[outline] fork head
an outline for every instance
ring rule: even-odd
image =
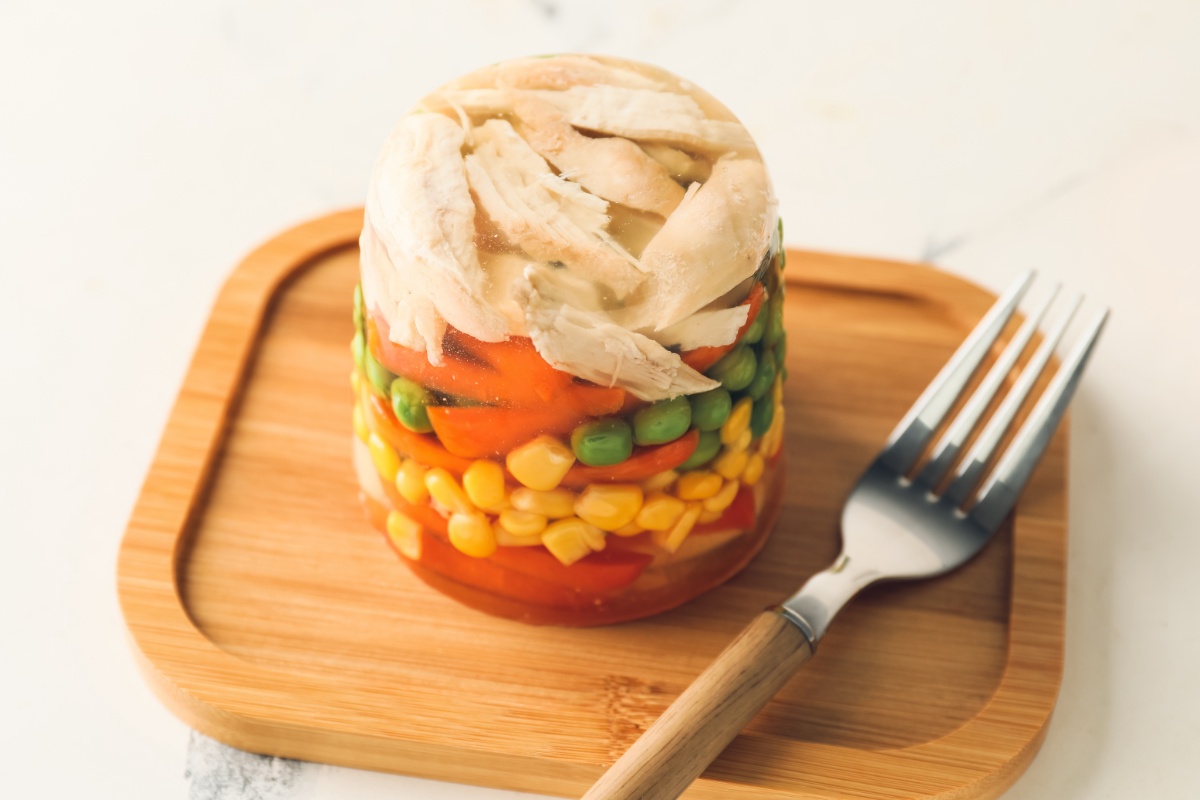
[[[1044,337],[997,406],[994,402],[1034,335],[1054,297],[1056,289],[1032,311],[949,424],[925,461],[922,457],[1016,309],[1033,278],[1032,272],[1023,275],[1001,296],[903,418],[885,446],[854,487],[842,514],[843,550],[834,566],[812,577],[804,588],[781,606],[815,645],[840,607],[862,587],[879,579],[915,579],[946,573],[970,559],[992,538],[1012,509],[1063,416],[1107,318],[1107,311],[1100,312],[1087,326],[1008,445],[1000,445],[1081,303],[1075,298]],[[996,406],[964,458],[959,455],[991,406]]]

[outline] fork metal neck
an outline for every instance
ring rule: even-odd
[[[863,568],[844,552],[831,567],[815,574],[798,591],[774,609],[795,625],[815,648],[825,633],[830,622],[847,601],[865,586],[881,576],[876,570]]]

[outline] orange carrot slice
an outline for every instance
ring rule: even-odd
[[[601,482],[634,482],[643,480],[661,472],[672,469],[686,461],[694,451],[699,441],[699,431],[692,429],[674,441],[655,446],[635,447],[632,456],[621,463],[605,467],[592,467],[577,463],[570,468],[561,484],[570,488],[583,488],[592,483]]]

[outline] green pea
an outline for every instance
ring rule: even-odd
[[[776,377],[776,370],[775,357],[771,349],[767,349],[758,360],[758,366],[754,378],[746,388],[746,393],[757,401],[769,392]]]
[[[774,417],[775,408],[773,399],[769,394],[754,401],[751,413],[750,428],[752,437],[756,439],[761,436],[769,429]]]
[[[763,338],[763,342],[768,345],[773,345],[784,335],[783,304],[783,291],[777,291],[771,297],[769,303],[769,313]]]
[[[642,445],[659,444],[675,440],[687,431],[691,423],[691,406],[686,397],[680,396],[669,400],[660,401],[639,410],[633,416],[633,435],[635,443]]]
[[[738,391],[745,388],[752,381],[757,369],[757,361],[753,348],[741,344],[728,353],[709,369],[706,375],[720,382],[728,391]]]
[[[787,337],[785,332],[780,337],[776,343],[774,349],[775,362],[776,366],[779,370],[783,369],[786,361]]]
[[[719,388],[691,396],[691,415],[692,425],[702,431],[710,431],[719,429],[728,417],[732,408],[732,399],[729,391],[724,388]]]
[[[353,294],[353,316],[356,329],[362,331],[365,317],[363,296],[362,294],[361,285],[356,285]]]
[[[697,446],[690,457],[676,468],[681,471],[697,469],[707,464],[718,454],[722,446],[719,431],[700,431]]]
[[[377,393],[385,397],[389,396],[391,383],[396,376],[379,363],[372,354],[369,347],[363,347],[363,353],[364,371],[370,384]]]
[[[571,436],[571,446],[578,460],[588,466],[602,467],[618,464],[629,458],[632,453],[633,439],[631,428],[625,420],[618,418],[606,418],[583,423],[575,428]]]
[[[421,434],[433,430],[427,411],[429,396],[424,388],[411,380],[401,377],[395,377],[390,384],[390,395],[392,408],[398,421],[408,429]]]
[[[747,329],[739,343],[745,344],[753,344],[760,341],[764,333],[766,326],[766,317],[765,310],[761,306],[754,320]]]
[[[365,338],[360,330],[355,333],[351,343],[351,350],[356,367],[360,370],[364,368],[364,359],[366,348]]]

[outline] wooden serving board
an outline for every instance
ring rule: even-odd
[[[838,509],[850,487],[900,416],[990,304],[987,292],[928,267],[803,252],[789,253],[787,427],[788,487],[780,525],[764,551],[739,577],[677,610],[640,622],[593,629],[538,628],[486,616],[439,596],[412,577],[361,516],[350,459],[351,290],[356,281],[360,211],[346,211],[298,227],[261,246],[233,273],[216,303],[126,532],[117,569],[121,604],[145,678],[165,703],[198,731],[246,750],[376,770],[566,796],[579,796],[759,610],[784,598],[838,551]],[[1020,504],[1014,523],[977,559],[945,579],[870,588],[838,617],[817,655],[686,794],[697,798],[990,798],[1001,794],[1033,759],[1054,705],[1063,667],[1066,435],[1061,431]]]

